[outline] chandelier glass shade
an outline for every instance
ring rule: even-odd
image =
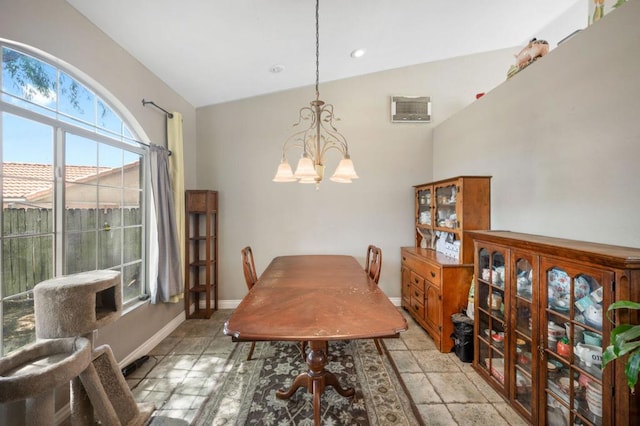
[[[325,157],[327,152],[333,150],[338,151],[342,158],[330,180],[341,183],[349,183],[358,178],[348,151],[348,145],[345,137],[339,132],[335,126],[336,119],[333,110],[333,105],[324,103],[319,97],[319,0],[316,0],[316,99],[310,102],[310,106],[304,107],[299,110],[298,122],[294,125],[295,131],[283,144],[281,161],[273,181],[279,182],[319,183],[324,179]],[[301,149],[302,153],[294,173],[287,159],[287,152],[293,148]]]

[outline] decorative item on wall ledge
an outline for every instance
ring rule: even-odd
[[[515,56],[516,60],[516,64],[511,66],[507,74],[507,78],[511,77],[534,62],[538,59],[546,55],[549,51],[549,45],[547,41],[534,38]]]
[[[343,155],[336,170],[330,179],[335,182],[344,183],[351,183],[352,179],[358,178],[348,151],[348,145],[346,139],[336,128],[334,124],[335,118],[332,106],[319,99],[319,0],[316,0],[316,78],[315,85],[316,99],[310,102],[310,107],[300,108],[298,121],[294,126],[308,127],[293,133],[285,142],[282,151],[282,158],[273,182],[282,182],[315,183],[317,190],[324,176],[324,156],[330,149],[336,149]],[[286,156],[288,150],[294,147],[302,148],[302,155],[297,165],[296,172],[293,173]]]

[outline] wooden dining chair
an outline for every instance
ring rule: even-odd
[[[365,266],[365,270],[373,281],[378,284],[380,276],[382,260],[382,250],[378,247],[374,245],[369,245],[367,249],[366,259]],[[375,338],[374,342],[378,351],[381,356],[383,354],[379,339]]]
[[[241,255],[243,267],[243,271],[247,287],[249,292],[258,281],[258,277],[255,266],[252,250],[250,246],[245,246],[241,251]],[[251,360],[251,358],[255,348],[255,342],[251,342],[251,346],[246,360]],[[303,358],[305,357],[306,347],[306,342],[300,342],[300,348]]]
[[[247,287],[249,291],[251,290],[258,280],[252,250],[250,246],[245,246],[241,251],[241,255],[244,275]],[[251,342],[251,346],[246,360],[251,360],[251,358],[255,348],[255,342]]]
[[[369,245],[367,249],[366,261],[365,270],[369,275],[370,278],[377,284],[379,281],[381,269],[382,259],[382,252],[380,248],[374,245]]]

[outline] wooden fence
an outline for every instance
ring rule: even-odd
[[[141,250],[143,238],[141,212],[139,208],[124,208],[120,209],[65,209],[65,274],[69,274],[98,269],[106,269],[139,259],[142,254]],[[4,208],[2,219],[2,282],[4,298],[31,290],[37,283],[52,278],[55,272],[54,213],[49,209],[26,209]]]

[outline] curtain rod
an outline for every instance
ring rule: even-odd
[[[145,106],[148,104],[150,104],[164,112],[166,114],[168,118],[173,118],[173,114],[167,110],[161,107],[154,102],[152,101],[148,101],[143,98],[142,101],[142,105]]]
[[[152,144],[143,142],[141,141],[134,141],[140,144],[149,148],[151,148],[151,146]],[[153,144],[154,146],[159,146],[162,148],[167,150],[168,152],[168,156],[170,156],[172,155],[172,151],[161,145]]]

